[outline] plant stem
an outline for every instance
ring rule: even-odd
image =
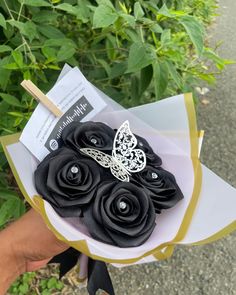
[[[10,9],[7,4],[6,0],[3,0],[3,1],[5,5],[12,20],[15,20],[10,10]]]
[[[17,19],[19,22],[21,15],[24,4],[24,1],[22,1],[21,4],[18,15]]]

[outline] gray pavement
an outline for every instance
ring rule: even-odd
[[[190,247],[178,247],[170,260],[120,269],[110,268],[117,295],[152,295],[222,295],[231,295],[236,294],[236,232],[227,237],[210,245]],[[235,187],[236,187],[236,65],[229,65],[226,70],[218,79],[217,83],[206,97],[210,103],[206,105],[199,104],[198,111],[198,117],[199,127],[205,130],[205,137],[202,152],[202,162],[216,173]],[[213,46],[222,39],[223,43],[219,50],[220,55],[228,59],[232,59],[236,60],[236,0],[219,0],[220,7],[219,11],[220,15],[217,20],[210,30],[210,43]]]

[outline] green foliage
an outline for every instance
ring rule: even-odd
[[[9,190],[0,189],[0,228],[4,226],[8,221],[14,220],[20,217],[25,211],[25,207],[23,201],[19,198],[17,194]]]
[[[13,283],[9,290],[9,293],[13,295],[13,294],[20,295],[35,295],[39,294],[44,295],[51,295],[53,291],[54,292],[59,291],[63,289],[64,285],[61,281],[54,277],[39,280],[36,272],[32,272],[30,273],[26,273],[24,274]]]
[[[200,0],[182,1],[166,0],[135,1],[129,0],[122,1],[114,0],[79,0],[56,1],[42,0],[20,0],[16,1],[2,1],[0,5],[0,36],[1,40],[0,51],[0,96],[2,100],[0,104],[0,111],[4,108],[4,118],[0,123],[0,133],[11,133],[22,129],[34,108],[35,104],[19,85],[22,79],[31,79],[44,91],[49,90],[64,62],[79,66],[89,79],[108,94],[127,107],[156,100],[177,93],[193,90],[200,80],[214,82],[214,74],[209,71],[206,62],[210,61],[217,66],[217,71],[222,70],[227,61],[222,59],[212,50],[204,48],[204,25],[210,21],[214,12],[215,0],[204,1]],[[150,72],[144,70],[153,68]],[[144,78],[144,73],[149,76]]]

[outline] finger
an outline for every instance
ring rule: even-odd
[[[27,267],[26,265],[27,270],[25,271],[29,272],[37,270],[43,267],[50,261],[52,257],[51,258],[38,261],[35,261],[27,262]]]

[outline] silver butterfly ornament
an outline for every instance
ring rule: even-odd
[[[135,173],[139,172],[145,168],[146,164],[146,156],[144,152],[140,149],[135,148],[137,145],[137,139],[133,134],[130,129],[128,120],[126,120],[119,128],[116,133],[113,144],[112,156],[111,156],[100,151],[92,148],[84,148],[80,149],[83,153],[91,157],[103,167],[110,168],[111,173],[118,179],[121,181],[129,182],[129,177],[130,173]]]

